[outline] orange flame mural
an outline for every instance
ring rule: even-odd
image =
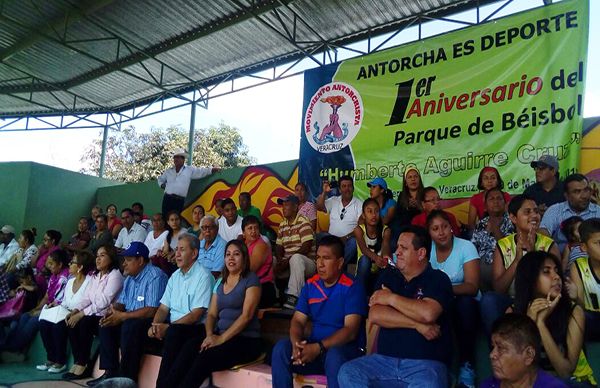
[[[249,192],[252,197],[252,204],[261,210],[262,219],[265,224],[276,230],[283,218],[281,206],[277,204],[277,199],[294,193],[294,187],[298,181],[298,167],[295,168],[288,181],[284,182],[280,177],[269,168],[262,166],[252,166],[245,169],[238,181],[233,184],[220,180],[215,182],[205,189],[205,191],[183,210],[182,215],[187,221],[191,223],[192,217],[192,211],[195,205],[202,205],[208,214],[216,215],[215,202],[219,199],[232,198],[238,207],[238,200],[239,194],[243,192]]]

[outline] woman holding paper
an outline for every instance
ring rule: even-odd
[[[76,252],[73,258],[69,263],[68,270],[70,277],[65,287],[64,296],[61,304],[48,308],[44,308],[40,316],[40,332],[47,354],[47,362],[36,367],[39,370],[46,370],[51,373],[60,373],[64,371],[66,367],[67,355],[67,332],[66,317],[82,298],[89,282],[89,278],[87,275],[92,268],[92,264],[94,259],[91,253],[86,251]]]
[[[63,249],[54,250],[47,258],[46,265],[51,274],[45,295],[35,308],[29,312],[22,315],[17,323],[12,325],[6,336],[7,340],[0,348],[0,350],[11,353],[11,359],[23,358],[28,346],[33,340],[39,326],[39,318],[44,307],[53,307],[58,305],[62,302],[64,295],[64,291],[67,281],[69,256]],[[50,368],[49,365],[46,369]]]

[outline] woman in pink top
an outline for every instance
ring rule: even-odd
[[[260,234],[260,222],[257,217],[250,215],[243,218],[242,223],[243,238],[248,248],[250,259],[250,270],[256,273],[261,284],[262,290],[259,308],[271,307],[275,303],[276,297],[274,284],[272,251],[270,246],[265,243]]]
[[[24,354],[35,337],[39,327],[39,317],[41,312],[44,307],[54,307],[62,302],[69,272],[69,256],[64,250],[56,249],[47,258],[46,263],[47,267],[51,274],[48,284],[47,291],[42,299],[34,309],[20,316],[16,325],[11,324],[11,328],[5,336],[6,340],[0,347],[0,351],[14,353],[13,357],[24,358]]]
[[[59,245],[62,235],[59,231],[53,230],[49,230],[44,234],[43,241],[39,248],[39,255],[36,259],[32,260],[32,267],[34,270],[35,279],[38,286],[39,293],[41,294],[45,293],[48,283],[48,272],[46,268],[46,261],[50,255],[59,249]]]
[[[122,288],[124,279],[118,268],[117,252],[113,246],[102,246],[97,250],[96,265],[96,270],[93,275],[82,299],[66,318],[67,325],[69,329],[69,338],[74,358],[74,369],[62,377],[70,380],[83,378],[89,369],[90,353],[94,334],[97,334],[100,320],[107,312],[110,306],[117,298]]]

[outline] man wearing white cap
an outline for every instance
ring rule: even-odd
[[[15,229],[10,225],[4,225],[0,230],[0,267],[3,267],[13,255],[19,248],[18,242],[15,239]]]
[[[192,179],[200,179],[209,175],[219,170],[216,166],[211,168],[203,167],[185,166],[185,158],[189,156],[183,149],[179,148],[174,151],[173,157],[174,167],[167,169],[163,174],[158,177],[158,183],[160,187],[164,189],[164,193],[162,205],[162,214],[166,217],[169,212],[174,210],[180,213],[183,209],[186,196]]]

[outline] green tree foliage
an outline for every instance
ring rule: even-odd
[[[109,134],[107,141],[104,178],[127,182],[139,182],[154,179],[172,165],[172,156],[176,148],[182,148],[187,150],[188,138],[188,132],[177,125],[165,128],[152,128],[149,133],[137,133],[132,125],[119,130],[112,130]],[[225,124],[221,123],[216,127],[212,126],[207,129],[196,129],[194,139],[193,166],[214,166],[225,168],[244,166],[256,163],[255,159],[248,154],[248,150],[238,129]],[[99,175],[102,144],[102,139],[96,139],[85,150],[80,160],[86,166],[80,171],[89,174]]]

